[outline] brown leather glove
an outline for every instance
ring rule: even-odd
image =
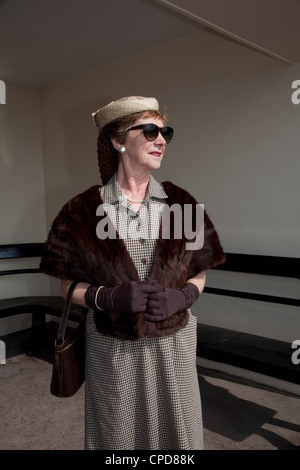
[[[151,280],[149,281],[131,281],[119,286],[111,287],[106,287],[99,289],[99,286],[90,286],[85,293],[85,303],[92,308],[98,308],[104,310],[123,310],[131,312],[146,312],[147,304],[149,294],[157,292],[161,288],[155,281]]]
[[[199,296],[199,291],[196,285],[192,283],[186,283],[182,289],[167,288],[161,286],[163,290],[151,293],[149,295],[146,314],[146,320],[155,322],[164,320],[176,313],[184,311],[192,305],[196,301]]]

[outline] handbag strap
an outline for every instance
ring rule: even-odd
[[[72,302],[72,296],[75,288],[78,283],[78,281],[73,281],[69,288],[62,315],[57,335],[56,341],[58,344],[64,341],[66,328],[70,310]]]

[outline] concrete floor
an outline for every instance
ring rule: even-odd
[[[84,387],[73,397],[66,399],[59,399],[52,396],[49,391],[49,387],[52,368],[49,358],[42,354],[37,357],[29,357],[23,352],[28,337],[23,335],[17,342],[15,337],[7,341],[7,359],[5,365],[0,365],[0,429],[1,435],[0,450],[82,450],[84,443]],[[287,393],[283,393],[243,380],[239,380],[220,372],[213,372],[207,369],[199,368],[199,383],[202,397],[205,450],[300,450],[300,399]]]

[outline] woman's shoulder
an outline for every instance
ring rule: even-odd
[[[94,185],[76,195],[66,202],[61,210],[75,210],[73,209],[79,210],[83,207],[90,207],[95,204],[100,205],[100,191],[101,185]]]
[[[186,190],[175,184],[170,181],[165,181],[161,183],[169,199],[173,202],[177,202],[183,204],[191,203],[195,203],[196,201],[194,197]]]

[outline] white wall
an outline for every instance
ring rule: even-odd
[[[132,94],[158,97],[162,109],[166,110],[175,129],[174,141],[168,147],[162,167],[155,176],[161,181],[168,179],[188,189],[205,206],[219,233],[225,250],[230,252],[299,257],[300,218],[299,189],[300,160],[298,156],[300,145],[299,121],[300,109],[291,102],[291,82],[300,77],[300,64],[292,67],[214,34],[199,31],[199,33],[146,53],[103,67],[61,83],[42,89],[44,160],[46,179],[46,202],[48,226],[64,202],[74,195],[99,181],[96,152],[97,133],[91,121],[91,113],[113,99]],[[300,324],[298,308],[266,305],[205,295],[193,307],[200,322],[207,323],[292,341]],[[237,276],[228,276],[215,272],[208,272],[208,285],[227,284],[229,288],[253,288],[260,292],[299,296],[299,281],[274,280]]]
[[[0,179],[1,194],[0,203],[1,228],[0,233],[0,244],[6,244],[32,242],[40,242],[45,239],[46,233],[44,181],[42,151],[40,100],[40,93],[38,89],[6,85],[6,105],[0,105],[0,164],[1,168]],[[0,298],[45,294],[49,293],[49,281],[43,275],[13,275],[1,277],[0,290]],[[19,329],[30,327],[30,320],[29,315],[17,316],[1,320],[0,327],[0,335]],[[1,269],[9,269],[15,267],[38,267],[38,259],[25,259],[21,261],[11,260],[1,260]]]
[[[163,110],[168,112],[171,124],[175,129],[174,141],[168,147],[162,167],[155,176],[161,181],[168,179],[188,189],[206,208],[218,231],[225,251],[243,253],[299,257],[300,216],[299,187],[300,160],[298,156],[300,143],[299,123],[300,108],[291,103],[291,82],[300,78],[300,64],[289,66],[218,35],[200,31],[193,35],[156,49],[97,69],[41,90],[43,159],[47,229],[63,204],[71,197],[90,186],[99,182],[96,149],[97,132],[91,120],[91,113],[115,98],[133,94],[157,97]],[[292,341],[300,326],[298,309],[251,303],[203,295],[193,309],[199,321]],[[273,281],[265,278],[261,281],[250,276],[228,276],[215,272],[208,272],[208,285],[225,284],[232,288],[246,289],[250,286],[267,293],[271,291],[283,296],[287,291],[298,297],[298,282],[288,283],[280,279]],[[52,293],[58,290],[58,284],[55,280],[52,284]],[[16,152],[20,165],[24,165],[20,152]],[[32,230],[32,234],[39,238],[42,234]],[[13,133],[13,122],[8,129]],[[43,221],[44,213],[37,216]],[[30,166],[35,166],[34,156]],[[33,202],[40,199],[32,197]]]
[[[96,132],[91,120],[91,112],[114,98],[130,94],[155,95],[170,115],[170,122],[175,128],[175,139],[169,146],[161,169],[156,175],[159,180],[169,179],[189,189],[206,207],[221,232],[223,243],[227,251],[288,256],[299,256],[299,187],[297,183],[300,167],[298,155],[300,136],[298,129],[300,109],[291,102],[291,81],[300,75],[300,66],[290,67],[255,51],[209,33],[200,32],[192,36],[144,54],[97,69],[68,81],[43,89],[42,99],[47,218],[49,222],[65,199],[99,180],[96,157]]]

